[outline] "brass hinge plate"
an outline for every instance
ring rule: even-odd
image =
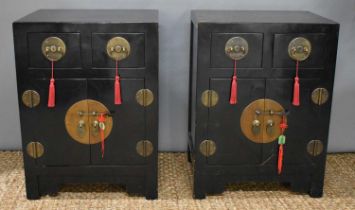
[[[137,91],[136,95],[136,99],[137,103],[144,107],[148,106],[152,104],[154,100],[154,95],[152,91],[148,89],[142,89],[138,91]]]
[[[49,60],[52,61],[57,61],[61,59],[66,53],[66,46],[64,41],[58,37],[48,37],[42,42],[42,46],[41,47],[43,55]]]
[[[38,106],[40,102],[40,97],[39,93],[34,90],[27,90],[23,92],[22,97],[22,101],[24,105],[30,108],[32,108]]]
[[[329,97],[329,93],[327,89],[325,88],[317,88],[313,90],[311,96],[312,101],[314,104],[321,105],[325,104],[328,101]]]
[[[310,155],[315,156],[317,156],[321,154],[323,150],[324,147],[322,141],[318,140],[311,140],[307,145],[307,151]]]
[[[27,144],[26,149],[27,154],[31,157],[35,159],[40,158],[44,153],[44,149],[43,145],[39,142],[31,142]]]
[[[154,148],[152,142],[151,142],[148,140],[141,140],[143,141],[139,141],[136,145],[136,151],[139,155],[143,157],[146,157],[150,156],[153,152]]]
[[[217,92],[213,90],[206,90],[202,93],[201,97],[201,101],[204,106],[209,108],[214,106],[218,103],[219,97]]]
[[[211,155],[215,154],[216,150],[216,145],[214,141],[212,140],[205,140],[200,143],[199,149],[202,155],[206,157],[213,156]]]

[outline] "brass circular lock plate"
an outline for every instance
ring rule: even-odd
[[[244,58],[248,53],[249,47],[248,48],[248,43],[244,38],[240,37],[233,37],[228,40],[225,45],[225,52],[227,56],[233,60],[240,60]]]
[[[22,97],[22,101],[24,105],[30,108],[32,108],[38,106],[40,102],[40,96],[38,92],[34,90],[27,90],[23,92]]]
[[[329,93],[327,89],[323,88],[317,88],[312,91],[311,98],[313,103],[318,105],[322,105],[328,101],[329,97]]]
[[[139,155],[143,157],[147,157],[151,155],[153,152],[154,148],[152,143],[148,140],[144,140],[137,142],[136,147],[136,151]]]
[[[41,47],[43,55],[49,60],[52,61],[57,61],[61,59],[66,53],[66,46],[63,40],[58,37],[48,37],[42,42],[42,46]]]
[[[322,141],[318,140],[311,140],[307,145],[307,151],[310,155],[315,156],[317,156],[321,154],[323,150],[323,145]]]
[[[210,140],[205,140],[201,142],[199,148],[200,151],[203,156],[208,157],[214,155],[216,151],[216,145],[214,141]]]
[[[283,116],[279,113],[284,113],[284,108],[277,102],[273,100],[269,99],[259,99],[252,102],[244,108],[240,119],[240,123],[241,129],[246,138],[256,143],[269,143],[276,140],[281,133],[281,129],[279,127]],[[258,126],[257,130],[254,126]]]
[[[65,118],[65,126],[67,131],[71,138],[78,142],[82,144],[96,144],[101,142],[99,126],[98,119],[100,113],[110,114],[109,110],[101,103],[97,101],[89,99],[82,100],[77,102],[70,107],[66,113]],[[105,129],[104,134],[105,139],[108,137],[112,130],[113,121],[110,116],[106,116],[106,120],[104,124]]]
[[[292,40],[291,41],[288,46],[288,53],[290,57],[294,60],[299,61],[303,61],[307,59],[311,53],[312,48],[309,40],[303,37],[297,37]]]
[[[152,91],[148,89],[142,89],[138,91],[137,91],[136,95],[136,99],[137,103],[144,107],[148,106],[152,104],[154,100],[154,95]]]
[[[213,90],[206,90],[202,93],[201,98],[201,100],[202,104],[206,107],[213,107],[218,103],[219,97],[217,92]]]
[[[113,60],[118,61],[122,60],[126,58],[130,55],[131,49],[129,42],[124,38],[122,37],[114,37],[108,41],[106,48],[108,56],[113,59]]]
[[[31,142],[27,144],[26,149],[27,154],[31,157],[35,159],[40,157],[43,156],[44,152],[44,148],[42,144],[39,142]]]

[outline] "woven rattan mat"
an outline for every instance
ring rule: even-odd
[[[24,176],[22,158],[22,152],[0,152],[0,209],[8,210],[17,209],[30,210],[41,209],[45,210],[56,209],[61,209],[65,210],[74,209],[162,209],[166,210],[171,209],[201,209],[205,210],[210,209],[279,209],[311,209],[315,210],[322,209],[350,209],[355,210],[355,154],[353,153],[328,155],[327,162],[324,192],[323,198],[317,199],[312,199],[306,194],[299,194],[291,192],[286,188],[276,184],[241,184],[228,187],[224,193],[220,195],[209,196],[203,200],[196,200],[192,199],[192,173],[191,168],[187,161],[187,156],[183,153],[159,153],[159,199],[150,201],[140,196],[128,196],[123,189],[117,186],[101,184],[87,185],[76,185],[64,186],[60,193],[55,197],[46,196],[37,201],[28,201],[25,196]]]

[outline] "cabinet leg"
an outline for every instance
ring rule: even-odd
[[[321,198],[323,195],[323,180],[321,183],[317,182],[313,182],[311,185],[309,192],[310,197],[315,198]]]
[[[153,200],[158,198],[158,193],[156,189],[151,189],[153,190],[148,190],[145,195],[146,199],[149,200]]]
[[[33,175],[26,175],[26,191],[27,199],[31,200],[35,200],[40,198],[39,186],[38,177]]]
[[[192,162],[191,156],[191,152],[189,146],[187,148],[187,156],[188,162],[192,163],[190,162]]]

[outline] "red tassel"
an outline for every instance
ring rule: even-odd
[[[294,84],[293,99],[292,104],[295,106],[300,106],[300,94],[299,96],[300,92],[299,93],[300,89],[298,73],[298,60],[296,63],[296,75],[294,79]]]
[[[115,104],[118,105],[122,104],[121,97],[120,83],[120,79],[119,76],[115,76],[115,91],[114,96],[115,94]]]
[[[234,74],[232,78],[231,89],[230,100],[230,104],[237,104],[237,94],[238,86],[237,82],[236,69],[236,61],[235,59],[234,66]]]
[[[280,144],[279,146],[278,161],[278,174],[281,174],[282,170],[283,158],[283,144]]]
[[[52,75],[50,80],[49,89],[48,103],[48,107],[51,108],[55,107],[55,84],[54,73],[53,75],[54,71],[54,63],[52,60]]]
[[[231,91],[230,100],[230,104],[237,104],[237,76],[233,76],[232,78]]]
[[[114,88],[114,101],[115,105],[119,105],[122,104],[121,96],[120,83],[120,78],[118,74],[118,61],[116,61],[116,72]]]

